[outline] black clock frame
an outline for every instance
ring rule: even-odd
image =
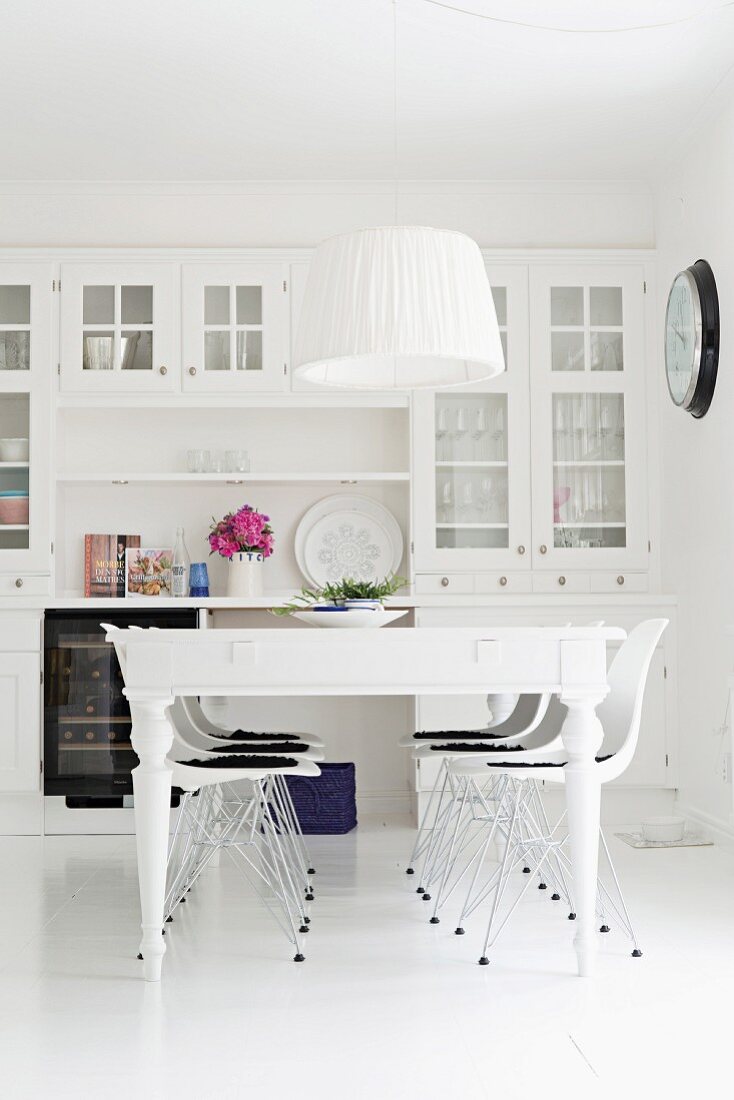
[[[717,378],[720,336],[720,316],[718,294],[713,271],[706,260],[699,259],[687,269],[695,283],[698,293],[701,318],[701,346],[694,391],[688,401],[679,405],[697,419],[702,418],[709,410],[713,397]]]

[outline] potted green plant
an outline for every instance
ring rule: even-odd
[[[314,609],[320,606],[347,609],[351,607],[381,609],[386,598],[390,597],[408,583],[404,578],[392,574],[385,576],[382,580],[366,581],[357,581],[347,578],[315,588],[303,587],[298,595],[281,607],[271,609],[274,615],[287,616],[299,611]]]

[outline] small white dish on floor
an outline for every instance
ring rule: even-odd
[[[350,628],[354,629],[377,628],[384,626],[406,615],[408,610],[347,609],[343,611],[301,611],[293,613],[295,618],[310,625],[325,628]]]
[[[685,827],[685,819],[675,816],[658,816],[650,818],[642,823],[642,836],[647,842],[666,843],[674,843],[679,842],[683,839]]]

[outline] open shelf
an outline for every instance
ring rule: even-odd
[[[508,523],[484,523],[480,522],[474,523],[461,523],[439,522],[435,525],[440,529],[456,529],[460,530],[479,529],[508,529]]]
[[[498,460],[473,461],[437,461],[434,465],[438,468],[508,468],[508,461]]]
[[[14,470],[29,469],[29,461],[23,461],[15,462],[7,461],[2,461],[0,464],[0,470]]]
[[[91,472],[79,473],[61,473],[57,478],[58,484],[211,484],[216,485],[262,483],[273,484],[308,483],[354,484],[359,482],[386,483],[409,482],[409,472],[350,472],[346,473],[328,472],[233,472],[199,473],[180,472],[108,473]]]
[[[29,524],[0,524],[0,534],[4,531],[29,531]]]
[[[625,467],[625,460],[600,460],[588,459],[586,460],[557,460],[553,462],[554,467]]]
[[[627,525],[625,521],[590,521],[588,522],[560,523],[554,523],[554,528],[559,529],[612,528],[625,528]]]

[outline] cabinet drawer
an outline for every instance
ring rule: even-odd
[[[559,573],[536,574],[533,578],[532,587],[533,593],[558,593],[562,594],[575,593],[587,593],[591,592],[590,579],[588,574],[570,572],[566,573],[558,572]]]
[[[8,574],[0,575],[0,596],[26,596],[48,595],[50,591],[50,576],[41,574],[24,574],[19,572],[15,574]]]
[[[415,576],[415,590],[418,595],[450,593],[470,594],[475,591],[473,574],[449,574],[427,574]]]
[[[591,574],[591,593],[631,592],[636,593],[646,593],[649,587],[648,575],[644,573],[610,573]]]
[[[530,574],[521,572],[499,573],[477,574],[475,580],[475,593],[491,594],[507,592],[518,593],[529,593],[533,590]]]
[[[41,644],[41,619],[39,613],[32,612],[24,613],[12,611],[3,611],[0,620],[0,652],[40,652]]]

